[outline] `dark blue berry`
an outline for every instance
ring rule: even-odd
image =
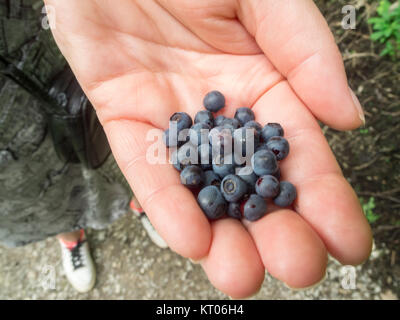
[[[175,134],[170,134],[169,127],[168,129],[164,131],[163,136],[163,140],[165,144],[168,148],[175,147],[179,146],[178,145],[178,136]]]
[[[183,129],[187,129],[191,127],[193,122],[192,123],[192,119],[187,113],[183,112],[179,112],[175,113],[171,116],[170,121],[176,121],[177,125],[177,130],[180,131]]]
[[[264,142],[268,142],[269,139],[274,136],[282,136],[284,135],[284,131],[280,124],[276,123],[267,123],[269,124],[265,125],[261,132],[262,137],[264,141]]]
[[[171,159],[170,161],[173,165],[176,170],[181,171],[182,171],[184,167],[178,160],[178,150],[174,150],[171,155]]]
[[[238,120],[242,126],[246,123],[250,121],[253,121],[255,118],[254,112],[249,108],[245,107],[237,108],[234,118]]]
[[[247,186],[246,182],[242,180],[239,176],[232,174],[228,174],[230,175],[225,176],[222,181],[221,184],[221,192],[226,200],[229,202],[236,202],[238,201],[246,194],[247,190]]]
[[[209,143],[210,143],[215,154],[224,154],[224,153],[226,149],[226,153],[232,153],[232,148],[233,140],[232,135],[230,130],[223,127],[214,127],[210,132],[208,137],[209,139]]]
[[[254,154],[254,151],[255,147],[258,143],[258,138],[255,128],[250,128],[242,127],[235,130],[233,135],[234,139],[234,151],[238,154],[244,156],[248,155],[249,157]]]
[[[225,98],[221,92],[217,91],[212,91],[208,93],[207,94],[203,100],[203,104],[206,109],[212,112],[217,112],[222,109],[225,105]]]
[[[225,116],[221,115],[217,116],[214,120],[214,124],[215,126],[219,126],[222,125],[223,121],[227,118]]]
[[[208,125],[211,129],[214,125],[214,119],[213,115],[210,111],[206,110],[200,110],[195,116],[194,122],[195,124],[200,123],[204,123]]]
[[[222,126],[229,128],[232,128],[232,130],[239,128],[241,125],[239,121],[237,119],[233,118],[225,118],[222,123]]]
[[[274,176],[270,175],[265,175],[260,177],[257,181],[255,185],[255,189],[258,195],[265,198],[272,198],[276,197],[279,194],[280,186],[279,182]]]
[[[237,174],[238,176],[247,183],[248,192],[250,193],[254,193],[255,191],[255,185],[258,178],[258,177],[254,172],[252,167],[250,166],[246,166],[242,168],[237,172]]]
[[[204,174],[200,167],[193,165],[189,165],[182,170],[180,174],[181,183],[186,186],[191,188],[198,187],[202,185],[204,181]]]
[[[285,181],[281,181],[280,184],[280,191],[278,195],[274,200],[275,204],[281,207],[286,207],[291,205],[296,198],[297,197],[297,193],[296,189],[292,183]]]
[[[280,136],[275,136],[270,138],[266,144],[266,145],[275,155],[277,159],[278,160],[282,160],[287,157],[287,156],[289,152],[289,145],[288,141],[284,138]]]
[[[234,172],[235,166],[233,161],[234,161],[232,154],[228,155],[225,158],[224,155],[217,154],[213,159],[213,164],[212,162],[214,172],[219,176],[223,178],[229,174],[233,174]]]
[[[267,205],[265,200],[260,196],[256,194],[252,194],[247,200],[244,205],[244,210],[243,208],[245,218],[250,221],[255,221],[263,217],[267,212]]]
[[[252,156],[251,161],[252,167],[255,173],[259,176],[265,175],[269,175],[274,173],[277,171],[278,167],[277,161],[275,155],[271,151],[265,150],[259,150]]]
[[[230,202],[228,206],[227,215],[230,217],[237,219],[241,219],[242,215],[241,211],[240,204],[235,202]]]
[[[215,174],[215,172],[211,170],[208,170],[204,172],[204,181],[203,186],[208,186],[212,185],[217,187],[220,188],[221,180],[219,176]]]
[[[192,145],[190,141],[179,148],[177,154],[177,160],[183,168],[189,165],[196,165],[199,163],[198,159],[199,159],[197,146]]]
[[[279,181],[281,178],[281,172],[279,166],[277,170],[275,173],[271,174],[273,176]]]
[[[208,144],[202,144],[198,146],[199,163],[202,169],[205,170],[211,170],[212,168],[212,149],[211,145],[207,143]]]
[[[207,186],[200,191],[197,198],[198,203],[201,208],[205,214],[209,219],[214,220],[222,217],[226,211],[227,207],[227,204],[219,189],[215,186]]]
[[[208,143],[208,137],[209,131],[211,127],[205,123],[200,122],[193,125],[189,131],[190,139],[190,143],[199,145],[201,144]]]
[[[255,152],[262,150],[265,150],[270,151],[266,144],[265,143],[261,143],[259,144],[258,144],[255,150]]]
[[[244,124],[244,127],[249,128],[254,128],[257,132],[260,137],[261,135],[262,127],[257,121],[251,120],[253,121],[249,121]]]

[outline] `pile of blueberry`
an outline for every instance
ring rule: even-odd
[[[255,116],[251,108],[238,108],[233,119],[220,115],[214,118],[213,113],[217,112],[225,106],[225,98],[219,91],[211,91],[205,96],[203,103],[206,109],[198,112],[195,117],[194,124],[191,118],[187,113],[179,112],[172,115],[170,119],[170,126],[164,133],[163,138],[167,147],[171,148],[171,162],[180,173],[181,183],[191,189],[196,196],[198,203],[207,217],[212,220],[220,218],[226,214],[231,217],[239,219],[243,217],[251,221],[258,220],[267,213],[267,200],[273,201],[275,205],[286,207],[291,205],[297,196],[296,188],[288,181],[280,181],[280,171],[278,162],[286,158],[289,152],[289,142],[283,137],[284,131],[279,123],[269,123],[263,127],[255,120]]]

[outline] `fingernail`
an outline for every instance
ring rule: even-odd
[[[350,92],[353,100],[353,102],[356,108],[360,118],[364,126],[366,122],[364,112],[358,98],[357,97],[352,89],[349,87]]]
[[[312,289],[318,286],[324,282],[326,280],[327,276],[327,271],[324,276],[321,280],[314,284],[310,286],[303,288],[294,288],[289,286],[288,284],[284,283],[283,284],[288,288],[294,291],[303,291]]]
[[[200,264],[200,260],[197,260],[197,261],[190,258],[188,258],[190,261],[191,262],[194,264]]]

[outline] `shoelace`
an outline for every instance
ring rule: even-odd
[[[76,270],[84,266],[82,257],[80,249],[83,243],[87,241],[85,240],[81,241],[78,241],[77,245],[71,250],[70,249],[71,255],[71,261],[74,268],[74,270]]]

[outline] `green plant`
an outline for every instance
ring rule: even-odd
[[[363,198],[360,198],[360,203],[361,201],[362,208],[367,219],[371,224],[377,221],[380,217],[381,216],[373,212],[376,206],[374,197],[370,197],[367,203]]]
[[[394,59],[398,57],[400,52],[400,0],[397,1],[397,3],[392,3],[388,0],[381,0],[377,9],[377,16],[369,19],[368,21],[372,26],[374,31],[371,35],[371,40],[376,41],[380,43],[385,44],[385,48],[383,50],[380,54],[382,56],[388,55]]]

